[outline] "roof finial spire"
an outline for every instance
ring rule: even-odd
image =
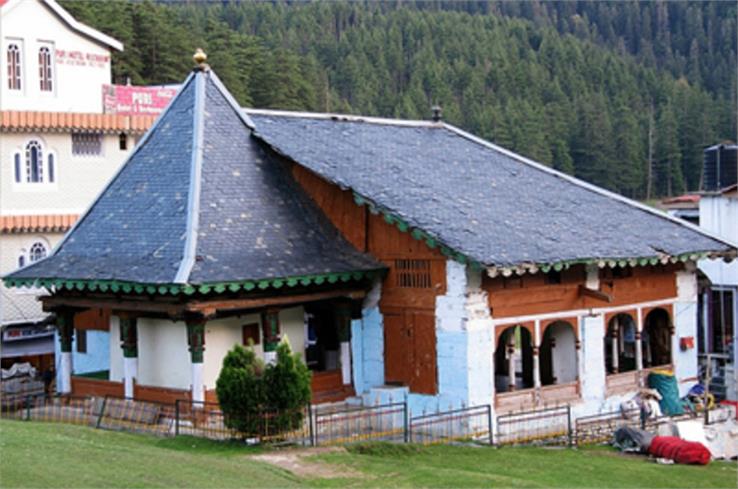
[[[201,48],[197,48],[193,56],[193,59],[197,65],[196,69],[204,71],[209,67],[206,63],[207,55]]]

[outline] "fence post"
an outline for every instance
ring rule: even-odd
[[[571,447],[573,446],[573,437],[572,424],[571,409],[571,405],[567,403],[567,422],[568,442],[568,446]]]
[[[30,421],[31,402],[32,398],[29,394],[26,399],[26,421]]]
[[[493,430],[492,413],[492,409],[491,404],[489,404],[485,407],[487,407],[487,419],[488,425],[489,439],[489,443],[492,447],[494,445]]]
[[[409,421],[408,404],[406,399],[403,404],[403,409],[404,439],[404,443],[408,443],[410,439],[409,428]]]
[[[96,425],[96,428],[99,429],[101,425],[102,418],[103,418],[107,402],[107,400],[108,396],[106,395],[103,399],[102,405],[100,411]]]
[[[308,423],[309,429],[310,445],[314,447],[316,444],[314,428],[313,422],[313,418],[312,403],[308,402]]]
[[[179,436],[179,428],[180,410],[179,405],[180,401],[179,399],[175,399],[175,436]]]

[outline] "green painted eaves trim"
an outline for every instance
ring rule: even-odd
[[[656,265],[662,263],[665,258],[670,263],[693,261],[705,258],[710,254],[706,251],[685,253],[673,257],[655,256],[650,256],[627,258],[589,258],[540,263],[528,263],[516,265],[484,265],[480,262],[444,244],[437,238],[419,228],[413,228],[399,216],[378,205],[370,199],[353,190],[353,197],[356,204],[360,206],[367,205],[371,213],[375,215],[381,214],[387,224],[394,225],[402,232],[409,232],[414,239],[425,242],[428,247],[432,249],[438,248],[443,255],[462,264],[469,264],[473,269],[478,270],[488,267],[493,267],[501,270],[508,269],[522,269],[534,267],[547,274],[550,270],[559,271],[567,269],[574,265],[583,264],[604,263],[611,268],[615,267]]]
[[[375,278],[383,273],[383,268],[374,270],[343,272],[294,276],[253,280],[216,282],[203,284],[152,284],[113,280],[71,280],[56,278],[4,278],[3,281],[7,287],[42,287],[59,290],[96,291],[132,294],[167,295],[192,295],[198,292],[202,294],[219,294],[229,292],[291,288],[299,285],[303,286],[342,283]]]

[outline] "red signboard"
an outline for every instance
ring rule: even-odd
[[[124,115],[156,115],[162,112],[169,102],[176,94],[179,87],[174,85],[166,86],[138,86],[116,85],[103,85],[103,104],[105,113]]]

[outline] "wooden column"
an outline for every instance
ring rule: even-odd
[[[618,373],[619,369],[619,356],[620,344],[619,346],[620,329],[619,320],[616,315],[614,321],[612,335],[611,353],[612,357],[612,366],[614,374]]]
[[[67,394],[71,393],[71,376],[73,368],[72,355],[72,349],[74,330],[74,318],[75,310],[61,309],[56,312],[57,319],[56,320],[60,343],[60,361],[59,366],[57,391],[61,394]]]
[[[515,376],[515,335],[514,333],[507,336],[509,336],[506,346],[506,352],[508,356],[508,391],[510,392],[514,391],[516,387]]]
[[[137,334],[137,318],[131,315],[124,313],[118,313],[119,323],[121,347],[123,351],[124,389],[124,394],[126,398],[131,399],[134,397],[134,385],[137,379],[138,363]]]
[[[279,316],[279,309],[275,308],[270,308],[262,313],[262,329],[264,357],[264,361],[267,363],[272,363],[276,361],[276,350],[279,343],[281,334]]]
[[[202,318],[188,318],[186,321],[189,351],[191,358],[191,369],[192,375],[191,396],[193,402],[204,402],[203,366],[205,345],[205,328],[206,320]]]
[[[335,315],[338,338],[340,342],[340,360],[342,376],[342,381],[343,385],[351,385],[351,353],[350,349],[351,331],[351,304],[346,302],[341,302],[335,305]]]
[[[638,383],[641,387],[643,384],[642,372],[643,368],[643,354],[642,341],[643,319],[642,310],[637,308],[636,329],[635,337],[636,345],[636,367],[638,379]]]

